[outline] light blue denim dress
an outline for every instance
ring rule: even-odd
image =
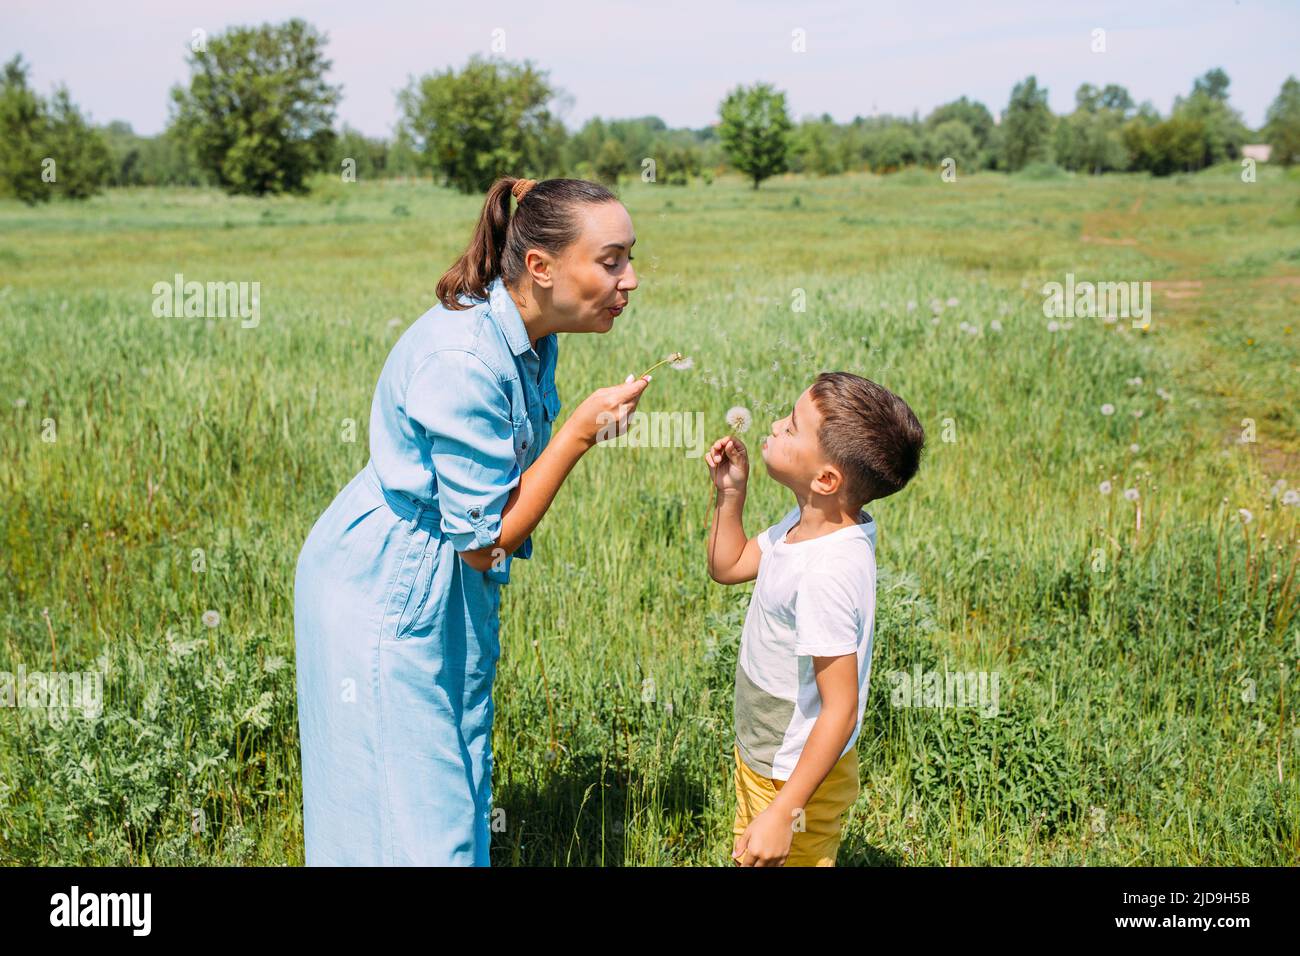
[[[514,557],[531,557],[531,536],[511,555],[499,552],[489,572],[474,571],[456,552],[491,546],[500,533],[502,510],[522,473],[546,447],[560,405],[554,381],[558,344],[554,333],[531,345],[521,315],[499,278],[485,300],[460,299],[472,307],[459,312],[437,305],[412,324],[394,346],[378,380],[370,418],[370,460],[333,501],[313,527],[298,558],[295,586],[295,639],[304,808],[305,857],[307,865],[488,865],[492,801],[492,691],[499,651],[499,600]]]

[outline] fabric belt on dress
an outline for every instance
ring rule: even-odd
[[[374,489],[380,493],[391,510],[400,517],[432,532],[440,532],[440,512],[436,505],[384,487],[380,481],[371,461],[367,465],[365,469],[368,480]]]

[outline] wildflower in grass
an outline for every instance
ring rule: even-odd
[[[1060,330],[1060,323],[1055,320],[1052,320],[1047,323],[1047,329],[1050,333],[1054,333]]]
[[[219,626],[221,622],[221,617],[218,611],[210,609],[204,612],[201,617],[202,623],[209,628],[215,628]]]
[[[1134,454],[1137,454],[1140,450],[1139,444],[1135,443],[1131,443],[1129,447],[1129,451]]]
[[[978,327],[970,323],[964,321],[959,324],[960,330],[972,335],[977,335],[979,331]]]
[[[1138,489],[1134,487],[1130,487],[1124,491],[1124,495],[1125,499],[1131,502],[1137,501],[1139,498],[1139,494]]]
[[[1110,416],[1114,414],[1115,408],[1113,404],[1109,403],[1105,403],[1100,408],[1101,415]]]
[[[1156,392],[1158,397],[1167,402],[1172,401],[1172,396],[1170,392],[1161,387],[1157,387]]]
[[[1127,380],[1128,385],[1135,387],[1143,385],[1143,380],[1140,376],[1136,376]]]
[[[1300,504],[1300,492],[1294,489],[1289,489],[1282,495],[1282,504],[1285,506],[1292,506]]]
[[[1103,495],[1107,495],[1111,493],[1112,489],[1112,483],[1108,480],[1103,480],[1099,486],[1099,492]]]
[[[1275,498],[1279,496],[1285,487],[1286,483],[1285,479],[1278,479],[1273,485],[1270,490],[1270,497]]]
[[[937,298],[932,298],[929,302],[932,313],[937,315],[943,311],[943,303]]]
[[[916,311],[917,306],[917,302],[914,300],[909,300],[907,303],[906,308],[908,312]]]
[[[12,403],[15,408],[21,409],[27,406],[27,399],[24,397],[19,397],[14,399]]]
[[[1253,519],[1253,514],[1248,509],[1240,508],[1238,512],[1240,518],[1245,525]]]
[[[740,406],[733,406],[726,411],[725,415],[725,419],[729,427],[734,431],[743,433],[748,430],[752,422],[752,416],[748,408]]]
[[[995,332],[1001,332],[1003,329],[1002,323],[997,319],[993,319],[990,323],[990,329]]]
[[[1134,409],[1132,415],[1136,418],[1141,418],[1145,412],[1142,409]]]
[[[958,305],[959,301],[957,297],[949,297],[946,301],[946,305],[949,307],[954,307]]]

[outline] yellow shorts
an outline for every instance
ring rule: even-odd
[[[837,762],[804,808],[804,827],[794,832],[790,851],[785,866],[834,866],[840,841],[844,814],[855,802],[859,793],[859,766],[856,745]],[[741,835],[752,820],[770,804],[786,781],[770,779],[754,772],[741,758],[738,748],[733,746],[736,764],[735,776],[737,811],[733,827],[733,840]]]

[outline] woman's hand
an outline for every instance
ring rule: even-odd
[[[736,436],[727,436],[716,440],[705,456],[705,460],[710,469],[711,476],[716,487],[721,491],[742,491],[746,489],[749,472],[749,461],[745,445]]]
[[[629,375],[629,380],[623,384],[597,389],[576,408],[563,427],[569,429],[587,449],[599,442],[622,435],[626,430],[630,414],[635,410],[640,397],[647,386],[652,376],[631,380]]]

